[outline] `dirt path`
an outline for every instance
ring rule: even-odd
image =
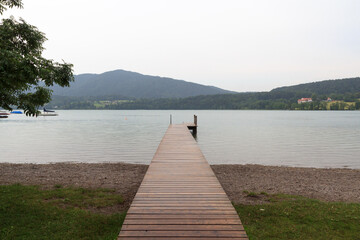
[[[229,197],[232,202],[239,203],[254,204],[262,201],[261,199],[248,197],[244,190],[251,192],[284,193],[298,195],[329,201],[360,202],[360,170],[342,169],[325,169],[305,168],[279,167],[255,165],[211,165],[214,171]],[[0,184],[9,184],[18,183],[30,185],[40,185],[45,188],[51,188],[58,184],[65,186],[73,186],[91,188],[98,188],[98,187],[115,189],[117,193],[121,194],[124,198],[124,204],[117,206],[118,210],[123,210],[128,208],[145,174],[148,167],[147,165],[116,163],[89,164],[83,163],[30,164],[12,164],[0,163]],[[106,209],[103,211],[112,211],[116,209]]]

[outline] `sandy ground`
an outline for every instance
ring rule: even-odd
[[[252,165],[212,165],[212,168],[231,201],[238,203],[252,204],[253,203],[261,202],[262,198],[256,198],[248,197],[243,191],[255,192],[259,193],[264,192],[272,194],[277,193],[283,193],[295,195],[299,195],[324,201],[360,202],[360,169],[356,170],[350,169],[327,169],[309,168],[283,167]]]
[[[255,192],[278,193],[282,193],[300,195],[325,201],[360,202],[360,170],[342,169],[327,169],[305,168],[281,167],[254,165],[211,165],[219,180],[232,202],[237,203],[254,204],[263,202],[262,198],[249,197],[243,191]],[[14,164],[0,163],[0,185],[19,183],[29,185],[39,185],[45,188],[51,188],[58,184],[65,186],[71,186],[91,188],[110,188],[115,190],[124,197],[124,204],[108,209],[103,209],[104,212],[112,212],[116,210],[124,210],[129,207],[145,174],[148,167],[147,165],[118,163],[107,163],[97,164],[75,163],[37,164]]]

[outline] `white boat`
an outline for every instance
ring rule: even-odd
[[[37,116],[58,116],[58,113],[53,112],[53,113],[42,112]]]

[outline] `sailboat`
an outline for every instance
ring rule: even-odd
[[[43,112],[42,112],[37,116],[58,116],[58,115],[55,111],[49,110],[48,111],[45,107],[43,110]]]

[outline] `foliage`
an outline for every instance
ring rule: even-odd
[[[116,239],[121,227],[123,221],[125,217],[125,213],[118,213],[110,215],[92,213],[80,208],[111,206],[117,204],[120,198],[110,190],[102,189],[93,190],[78,188],[63,188],[59,185],[55,186],[57,188],[50,190],[41,190],[35,186],[9,185],[11,186],[0,186],[0,239],[68,239]]]
[[[2,19],[0,27],[0,107],[8,110],[12,110],[13,106],[24,110],[27,115],[36,115],[38,108],[51,100],[51,91],[49,87],[57,84],[62,87],[69,86],[69,83],[73,80],[72,65],[65,63],[59,63],[46,59],[42,57],[43,48],[43,44],[46,39],[45,35],[34,26],[27,23],[21,18],[19,22],[12,17],[8,19]],[[1,12],[5,10],[5,6],[14,7],[12,6],[21,7],[21,1],[17,0],[0,0]]]
[[[336,239],[359,239],[360,233],[360,203],[345,203],[323,202],[298,196],[294,196],[281,194],[267,196],[270,203],[258,205],[234,205],[241,219],[245,229],[250,239]]]
[[[21,8],[23,7],[22,0],[0,0],[0,14],[1,14],[6,10],[7,10],[6,6],[11,7],[9,8],[16,7]]]

